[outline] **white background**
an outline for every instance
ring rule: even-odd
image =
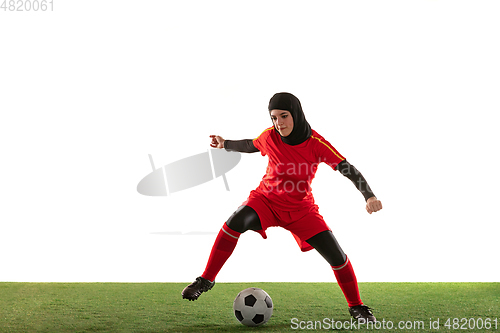
[[[500,4],[496,1],[120,1],[54,1],[54,12],[0,12],[0,137],[1,141],[0,188],[0,281],[130,281],[189,282],[202,273],[218,229],[263,177],[268,157],[246,153],[238,166],[226,174],[231,191],[226,192],[222,178],[167,197],[146,197],[136,192],[137,183],[152,169],[147,155],[151,153],[157,167],[207,150],[211,133],[230,139],[254,138],[271,124],[267,111],[268,100],[275,92],[290,91],[300,99],[309,123],[363,173],[385,208],[372,216],[365,212],[363,197],[349,181],[325,165],[319,167],[312,189],[321,212],[351,260],[359,281],[499,281],[496,245],[499,237],[498,198],[500,79]],[[301,253],[291,235],[283,229],[271,228],[266,241],[254,232],[245,233],[216,281],[335,281],[327,263],[316,252]],[[193,232],[212,232],[207,235],[172,235]]]

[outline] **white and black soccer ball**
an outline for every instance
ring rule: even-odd
[[[273,311],[273,305],[271,297],[263,290],[259,288],[255,288],[248,288],[240,292],[235,299],[233,303],[234,314],[241,323],[247,326],[259,326],[264,324],[271,318]]]

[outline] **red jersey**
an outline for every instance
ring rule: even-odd
[[[264,195],[280,209],[288,211],[296,211],[308,206],[314,205],[314,199],[311,190],[311,183],[315,175],[319,163],[324,162],[334,169],[339,163],[345,159],[333,146],[314,130],[310,138],[298,145],[290,145],[283,143],[280,136],[274,129],[274,127],[271,127],[262,132],[260,136],[253,140],[254,146],[264,155],[268,155],[269,161],[266,173],[261,182],[255,191]]]

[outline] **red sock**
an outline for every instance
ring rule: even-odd
[[[210,281],[214,281],[217,275],[225,263],[232,253],[238,241],[238,237],[242,234],[231,229],[224,223],[224,224],[219,233],[212,248],[208,261],[207,265],[204,272],[201,276],[206,279]]]
[[[343,292],[346,299],[349,307],[363,304],[360,298],[358,286],[356,277],[351,264],[350,260],[346,256],[346,261],[343,265],[337,266],[332,266],[332,268],[336,277],[338,284]]]

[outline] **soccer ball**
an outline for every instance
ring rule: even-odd
[[[253,288],[248,288],[240,292],[235,299],[233,303],[234,314],[241,323],[247,326],[258,326],[262,325],[268,321],[272,315],[273,311],[273,305],[271,297],[262,289],[251,287]]]

